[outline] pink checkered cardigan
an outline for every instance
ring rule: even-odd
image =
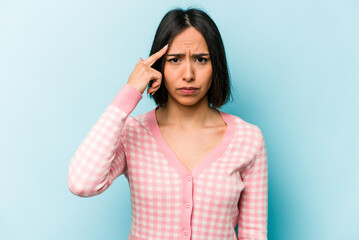
[[[126,83],[118,93],[84,139],[71,160],[68,175],[68,186],[71,192],[79,196],[86,197],[97,195],[105,191],[117,177],[124,173],[130,187],[132,215],[130,232],[127,239],[140,240],[215,240],[254,239],[258,240],[267,239],[267,214],[268,178],[266,148],[263,136],[259,128],[235,116],[219,111],[227,126],[225,136],[218,146],[190,172],[176,157],[163,138],[156,120],[155,109],[136,117],[129,116],[143,96],[136,89]],[[234,228],[238,222],[238,237]]]

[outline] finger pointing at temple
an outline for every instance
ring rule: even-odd
[[[148,89],[148,93],[153,93],[157,91],[160,86],[162,78],[162,74],[154,68],[150,67],[159,59],[165,54],[168,48],[168,43],[167,45],[157,52],[153,54],[149,57],[147,59],[143,60],[140,58],[139,62],[137,63],[129,78],[127,83],[132,86],[136,88],[141,94],[144,92],[148,85],[151,80],[152,80],[154,85]]]
[[[149,57],[143,61],[143,63],[149,66],[151,66],[160,58],[167,52],[168,48],[168,44],[166,45],[160,50]]]

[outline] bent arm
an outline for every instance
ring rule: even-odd
[[[127,168],[124,149],[122,141],[122,131],[125,125],[126,120],[131,112],[132,112],[142,97],[141,93],[129,84],[125,84],[112,101],[84,139],[78,148],[70,162],[67,182],[69,190],[74,194],[83,197],[88,197],[100,194],[108,188],[116,178],[127,171]]]

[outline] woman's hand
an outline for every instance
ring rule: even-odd
[[[152,95],[160,88],[162,78],[162,74],[158,71],[150,67],[155,63],[155,62],[165,54],[168,48],[168,44],[160,50],[144,60],[140,58],[129,78],[127,83],[135,88],[136,88],[142,95],[151,80],[153,80],[152,86],[148,89],[147,93],[151,93]]]

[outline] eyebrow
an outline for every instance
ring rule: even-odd
[[[178,54],[167,54],[167,56],[171,56],[182,57],[186,55],[187,54],[180,53]],[[198,54],[193,54],[190,56],[197,56],[195,57],[202,56],[206,56],[210,55],[207,53],[200,53]]]

